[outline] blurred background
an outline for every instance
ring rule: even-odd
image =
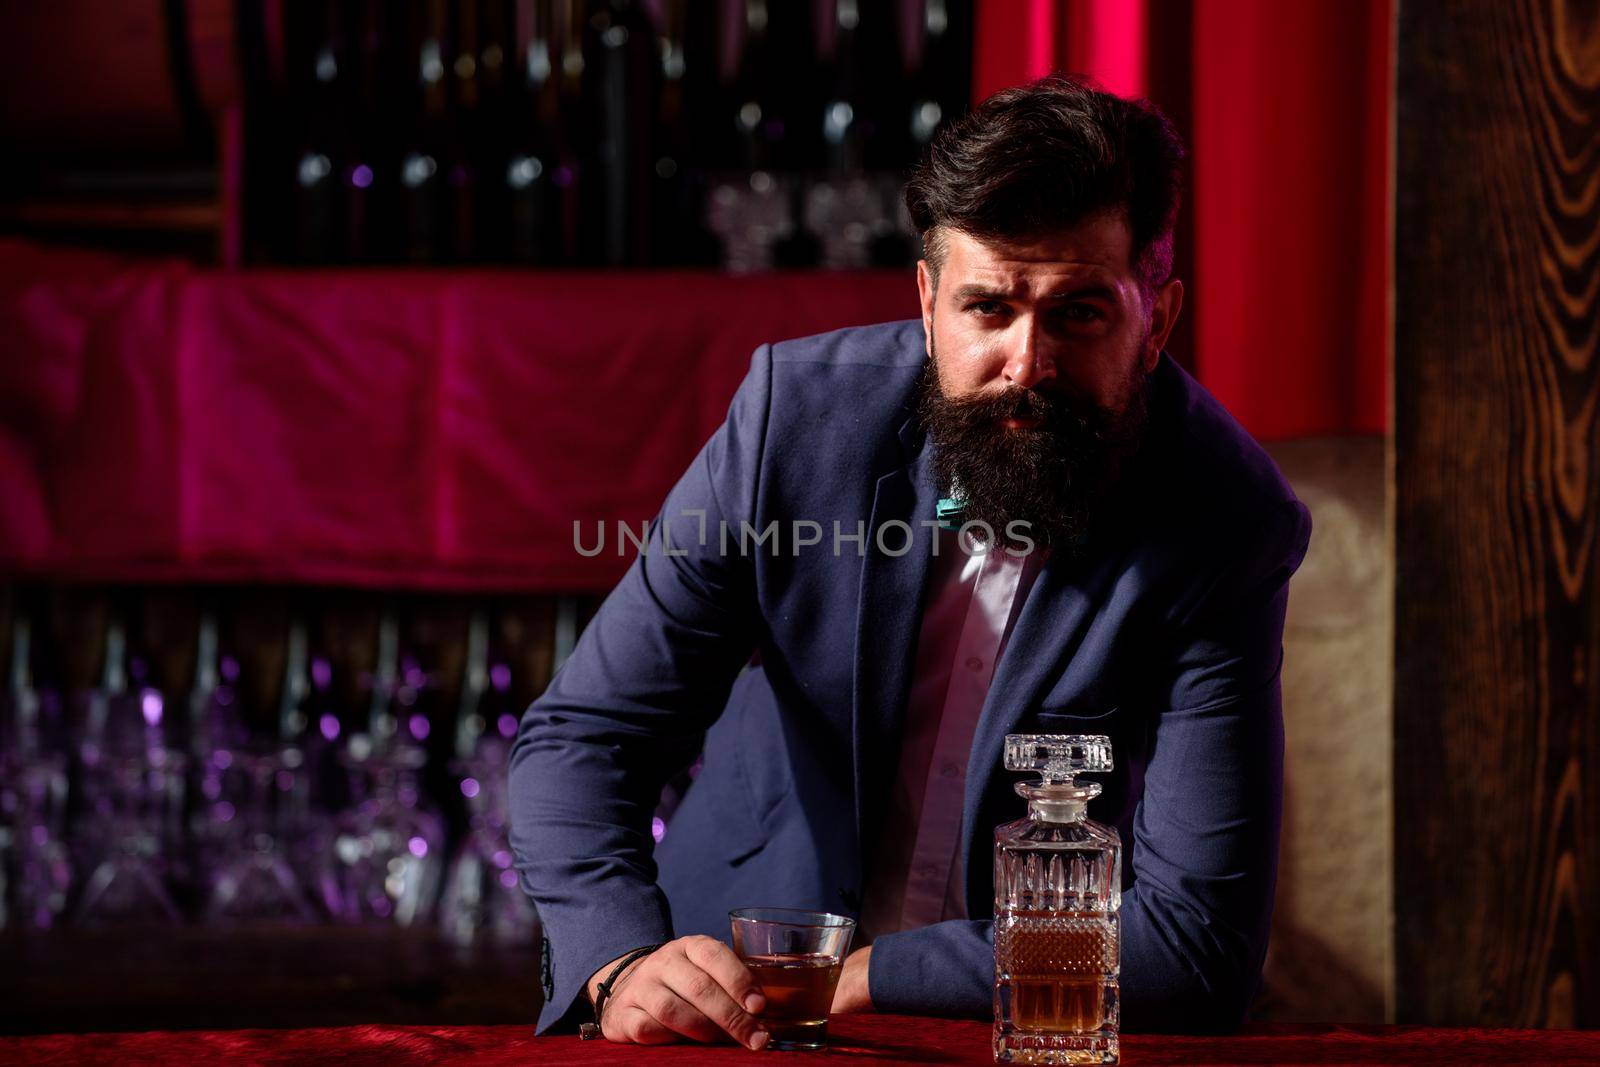
[[[1288,789],[1278,907],[1258,1019],[1594,1026],[1593,930],[1578,903],[1595,884],[1592,784],[1595,658],[1594,458],[1590,369],[1559,380],[1560,405],[1511,409],[1538,376],[1507,371],[1536,327],[1493,318],[1495,283],[1451,289],[1459,265],[1491,254],[1471,177],[1538,157],[1556,174],[1594,173],[1596,51],[1549,44],[1598,31],[1538,0],[1509,15],[1482,3],[1458,18],[1387,0],[476,0],[61,0],[0,8],[12,61],[0,65],[0,337],[0,1030],[532,1021],[540,994],[537,919],[517,888],[506,840],[503,768],[509,737],[633,554],[626,542],[583,554],[599,526],[641,525],[717,423],[759,343],[914,314],[918,245],[899,198],[904,177],[935,130],[993,91],[1061,69],[1160,104],[1192,147],[1176,256],[1189,296],[1170,351],[1269,447],[1315,518],[1312,553],[1295,581],[1285,642]],[[1512,668],[1449,681],[1459,665],[1508,647],[1495,620],[1537,617],[1523,593],[1482,594],[1462,573],[1528,574],[1555,563],[1473,558],[1473,534],[1558,482],[1578,509],[1560,520],[1565,604],[1549,641]],[[1595,197],[1516,176],[1495,177],[1493,204],[1553,204],[1566,256],[1545,258],[1579,356],[1592,352]],[[1545,73],[1547,136],[1568,167],[1534,151],[1499,56],[1506,47]],[[1464,526],[1441,493],[1494,485],[1450,463],[1521,471]],[[1530,459],[1543,410],[1567,448],[1563,480]],[[664,835],[693,767],[664,794],[654,832]],[[1493,534],[1511,547],[1539,537],[1538,518]],[[1483,751],[1554,753],[1535,768],[1511,754],[1497,773]],[[1465,140],[1437,113],[1505,134]],[[1568,871],[1532,887],[1516,870]],[[1507,823],[1505,795],[1533,798]]]

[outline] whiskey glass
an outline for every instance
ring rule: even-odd
[[[765,1010],[757,1015],[758,1022],[770,1035],[768,1048],[775,1050],[817,1050],[826,1048],[826,1027],[834,994],[856,925],[854,919],[829,913],[787,908],[743,908],[730,911],[734,951],[753,974],[767,1002]]]

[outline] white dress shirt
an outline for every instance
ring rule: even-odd
[[[958,855],[968,760],[975,731],[993,675],[1020,607],[1039,568],[1042,552],[1016,556],[1003,549],[985,551],[953,532],[940,531],[938,556],[932,563],[902,735],[900,759],[876,853],[869,862],[860,933],[863,945],[880,935],[965,916],[963,856]]]

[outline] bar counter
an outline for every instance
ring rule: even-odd
[[[360,1026],[318,1029],[103,1033],[0,1038],[0,1063],[75,1064],[227,1063],[231,1065],[321,1063],[401,1065],[442,1063],[498,1065],[747,1064],[753,1055],[811,1063],[823,1056],[875,1064],[991,1064],[989,1023],[882,1015],[836,1016],[830,1024],[831,1048],[825,1053],[754,1053],[732,1046],[626,1046],[603,1041],[582,1042],[575,1036],[535,1037],[531,1026]],[[1131,1067],[1166,1065],[1450,1065],[1454,1067],[1511,1063],[1600,1064],[1600,1032],[1411,1027],[1345,1027],[1262,1024],[1225,1036],[1124,1035],[1122,1063]]]

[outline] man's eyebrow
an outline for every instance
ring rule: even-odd
[[[1049,301],[1058,301],[1088,299],[1103,299],[1114,303],[1117,299],[1117,291],[1105,283],[1089,282],[1081,285],[1058,290],[1047,295],[1045,299]]]
[[[1016,298],[1012,291],[1004,289],[998,289],[978,284],[969,283],[958,287],[953,294],[953,298],[958,301],[973,299],[984,299],[1003,300]]]
[[[1084,284],[1056,290],[1043,298],[1050,302],[1083,299],[1102,299],[1114,303],[1117,299],[1117,291],[1111,286],[1101,282],[1085,282]],[[953,300],[960,301],[975,299],[1000,300],[1021,299],[1021,294],[1010,290],[969,283],[954,289]]]

